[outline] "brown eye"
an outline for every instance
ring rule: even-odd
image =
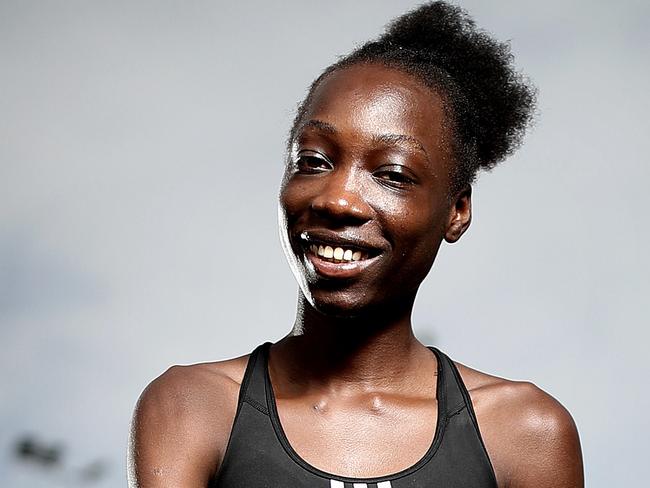
[[[397,188],[405,188],[415,183],[415,179],[411,177],[399,167],[389,168],[376,171],[373,176],[382,183]]]
[[[332,168],[331,163],[323,156],[316,153],[306,153],[304,154],[299,154],[294,163],[298,172],[305,174],[312,174],[324,172]]]

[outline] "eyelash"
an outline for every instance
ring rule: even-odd
[[[414,179],[413,179],[402,172],[386,170],[382,170],[374,173],[373,176],[384,184],[397,188],[404,188],[411,185],[415,183]],[[384,176],[388,176],[390,178],[384,178]]]
[[[294,164],[298,172],[305,174],[314,174],[323,172],[332,167],[331,163],[325,158],[321,156],[317,156],[312,154],[304,154],[300,155],[295,159]],[[317,164],[314,166],[308,166],[309,162]],[[328,166],[326,168],[322,168],[322,166]],[[318,166],[321,166],[320,170]]]

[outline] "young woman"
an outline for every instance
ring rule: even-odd
[[[464,234],[471,221],[471,184],[478,169],[491,168],[517,147],[535,105],[533,91],[514,73],[508,48],[477,29],[461,9],[436,1],[398,18],[378,40],[368,43],[327,69],[316,79],[298,111],[290,136],[287,165],[279,196],[282,244],[300,288],[298,312],[292,331],[278,343],[261,345],[250,355],[226,361],[170,369],[146,388],[136,408],[129,453],[130,486],[251,488],[274,487],[310,488],[539,487],[567,488],[584,486],[578,433],[569,414],[557,401],[530,383],[507,381],[455,363],[435,348],[426,348],[414,336],[410,317],[418,288],[430,269],[443,240],[454,243]]]

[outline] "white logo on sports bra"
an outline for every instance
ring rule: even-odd
[[[345,486],[344,482],[339,481],[335,480],[330,480],[330,488],[344,488]],[[377,483],[377,488],[392,488],[390,481],[385,481]],[[353,483],[353,488],[368,488],[368,485],[364,483]]]

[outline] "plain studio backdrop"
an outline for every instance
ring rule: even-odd
[[[1,0],[0,9],[0,483],[3,487],[78,486],[116,487],[125,485],[125,450],[131,411],[143,387],[170,365],[220,359],[246,354],[260,342],[279,339],[291,329],[297,287],[283,256],[277,235],[277,193],[284,162],[284,142],[298,101],[320,70],[360,43],[378,34],[387,21],[416,5],[407,1],[294,2],[50,1]],[[649,303],[648,160],[649,2],[641,1],[467,1],[462,3],[482,27],[511,42],[517,63],[539,87],[539,115],[520,152],[475,184],[473,226],[458,244],[443,246],[433,270],[419,294],[413,319],[418,336],[472,367],[513,379],[529,379],[562,401],[575,417],[583,444],[587,482],[589,487],[640,486],[647,464]],[[59,449],[63,457],[48,463],[24,446],[20,457],[15,444],[29,438],[39,446]]]

